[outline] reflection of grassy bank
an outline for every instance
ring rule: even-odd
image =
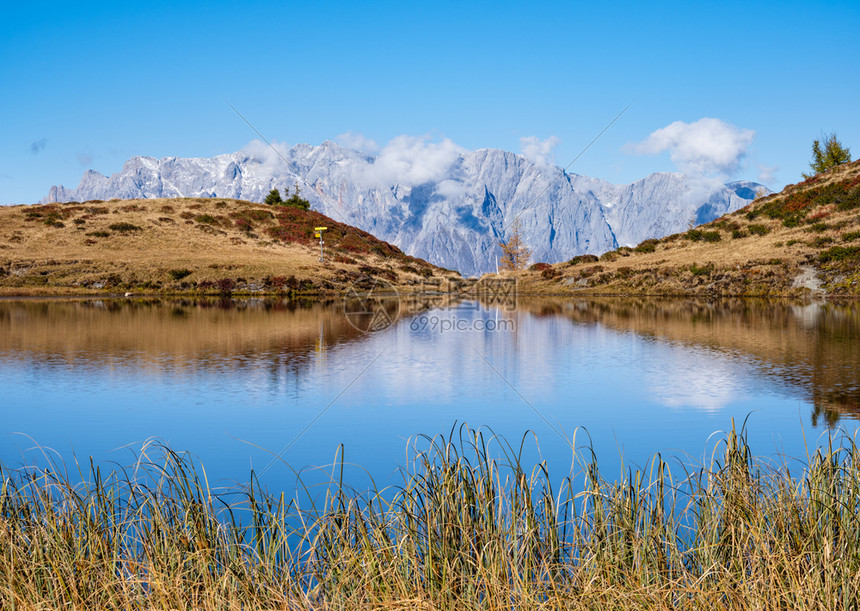
[[[856,367],[860,360],[860,308],[852,304],[795,305],[790,302],[746,299],[728,299],[716,300],[635,298],[595,298],[570,300],[550,299],[520,299],[519,308],[536,316],[563,317],[580,324],[599,324],[614,330],[707,349],[729,355],[737,353],[753,357],[762,375],[804,390],[813,407],[813,420],[833,425],[841,416],[860,417],[860,384]]]
[[[674,470],[656,456],[645,472],[632,472],[622,481],[607,481],[587,453],[575,472],[554,489],[543,463],[531,468],[518,462],[519,449],[462,429],[459,439],[418,440],[402,488],[371,496],[334,485],[318,508],[299,509],[282,495],[271,497],[255,486],[247,493],[219,495],[208,489],[202,468],[166,449],[159,458],[145,453],[134,466],[109,476],[95,469],[84,485],[73,486],[57,469],[43,472],[3,472],[0,496],[0,606],[100,608],[475,608],[855,608],[860,590],[860,523],[854,518],[860,504],[860,448],[847,438],[820,451],[804,464],[776,465],[752,457],[742,435],[727,432],[707,466]]]
[[[163,300],[0,300],[0,360],[31,363],[54,367],[60,364],[97,367],[132,366],[142,373],[153,375],[187,373],[227,364],[235,368],[250,367],[254,364],[270,367],[273,372],[300,363],[316,350],[355,340],[362,334],[344,317],[342,304],[282,299],[242,300],[200,298]]]

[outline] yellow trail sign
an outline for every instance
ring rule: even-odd
[[[318,232],[327,230],[327,227],[315,227],[315,231],[317,231]]]

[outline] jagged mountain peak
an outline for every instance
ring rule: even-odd
[[[133,156],[110,178],[88,169],[76,190],[53,186],[43,202],[117,198],[220,197],[262,201],[272,188],[291,189],[297,184],[316,210],[370,232],[411,254],[468,275],[494,271],[500,242],[508,237],[513,220],[519,220],[525,242],[532,250],[532,261],[558,262],[580,254],[595,254],[686,229],[691,220],[700,224],[746,205],[763,186],[746,180],[722,185],[671,172],[656,173],[627,185],[618,185],[532,161],[525,156],[498,149],[463,150],[450,143],[431,145],[406,138],[372,155],[328,140],[317,146],[301,143],[289,147],[255,142],[239,151],[207,158]]]

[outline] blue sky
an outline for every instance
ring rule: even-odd
[[[693,171],[734,179],[761,179],[774,189],[799,180],[809,161],[811,141],[823,132],[836,131],[843,143],[860,156],[860,124],[857,111],[860,94],[860,2],[627,3],[362,3],[308,2],[299,3],[171,2],[6,3],[0,29],[0,203],[34,203],[55,183],[75,188],[88,167],[110,175],[130,156],[209,156],[238,150],[257,137],[225,102],[235,105],[269,140],[318,144],[346,133],[360,134],[381,146],[400,135],[450,140],[467,150],[490,147],[550,154],[564,167],[633,99],[631,107],[569,170],[618,183],[629,183],[656,171]]]

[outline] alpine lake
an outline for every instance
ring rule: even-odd
[[[605,474],[646,468],[655,454],[681,463],[704,464],[729,428],[743,429],[755,454],[782,460],[804,459],[835,432],[855,436],[860,416],[860,306],[855,303],[797,303],[737,299],[717,301],[640,298],[531,298],[503,292],[489,298],[443,295],[371,300],[298,301],[281,298],[251,299],[0,299],[0,463],[7,469],[50,468],[85,474],[93,463],[105,469],[127,465],[163,446],[197,457],[212,487],[229,489],[255,478],[272,493],[296,494],[300,487],[338,477],[357,488],[395,486],[414,449],[428,443],[426,436],[458,437],[466,427],[505,439],[529,466],[545,461],[551,480],[568,476],[574,451],[594,451]]]

